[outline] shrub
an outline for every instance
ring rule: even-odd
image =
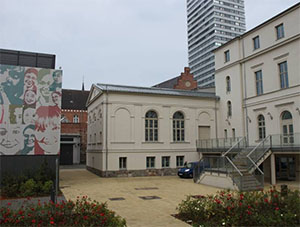
[[[268,191],[241,192],[223,191],[214,196],[188,196],[185,200],[181,202],[177,208],[178,212],[177,217],[182,220],[188,222],[192,222],[193,226],[298,226],[300,223],[300,195],[299,191],[288,191],[288,195],[282,196],[274,187]]]
[[[86,197],[82,197],[74,202],[70,200],[66,202],[63,201],[56,204],[51,202],[42,204],[33,205],[17,210],[11,210],[8,208],[0,208],[0,227],[9,226],[98,226],[121,227],[126,226],[126,221],[112,211],[108,210],[106,203],[99,203],[96,201],[92,201]]]
[[[45,185],[42,185],[42,189],[41,187],[43,193],[48,194],[50,193],[53,185],[53,181],[51,180],[47,181],[43,184]]]
[[[23,182],[20,187],[20,192],[24,197],[33,196],[35,194],[36,190],[36,182],[32,179],[27,180],[24,184]]]
[[[9,197],[20,197],[35,196],[48,195],[51,191],[52,183],[55,178],[55,174],[48,166],[46,161],[41,164],[41,165],[37,171],[30,170],[24,170],[24,175],[14,176],[10,174],[4,174],[1,184],[1,195]]]

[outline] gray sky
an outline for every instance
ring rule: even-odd
[[[0,15],[0,48],[56,54],[56,67],[62,66],[64,71],[63,84],[64,88],[80,89],[83,75],[85,79],[85,88],[89,89],[92,83],[105,83],[142,86],[151,86],[178,75],[183,71],[183,67],[188,65],[187,60],[186,4],[186,0],[1,0]],[[252,28],[297,3],[300,0],[245,0],[247,30]]]

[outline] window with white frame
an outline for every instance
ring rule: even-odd
[[[283,62],[279,64],[278,63],[279,68],[280,78],[280,87],[283,88],[287,88],[289,87],[288,74],[287,61],[285,61]]]
[[[158,141],[158,116],[156,112],[154,111],[148,111],[145,116],[145,141],[154,142],[154,141]]]
[[[176,156],[176,167],[182,167],[184,164],[184,156]]]
[[[155,157],[146,157],[146,168],[155,168]]]
[[[260,47],[260,43],[259,36],[257,36],[253,38],[253,46],[254,50],[261,48]]]
[[[227,76],[226,79],[226,92],[230,92],[231,90],[231,80],[229,76]]]
[[[231,117],[232,115],[232,106],[231,101],[228,101],[227,104],[227,117]]]
[[[259,139],[261,140],[265,138],[266,136],[265,121],[265,119],[263,115],[261,113],[258,117],[258,129]]]
[[[275,27],[276,29],[276,35],[277,39],[280,39],[284,37],[284,28],[283,24],[281,24]]]
[[[162,168],[166,168],[170,167],[170,156],[163,156],[162,159]]]
[[[179,111],[177,111],[173,116],[173,141],[176,142],[181,142],[185,141],[185,127],[184,114]]]
[[[258,70],[260,71],[255,72],[256,88],[256,92],[258,96],[259,95],[263,94],[263,83],[262,74],[262,70]]]
[[[121,169],[127,169],[127,157],[119,157],[119,169],[123,170]]]
[[[73,118],[73,123],[79,123],[79,119],[78,115],[74,115]]]
[[[227,129],[224,129],[224,138],[227,139],[228,137]]]

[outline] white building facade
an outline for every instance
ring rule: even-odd
[[[187,20],[188,50],[189,66],[200,87],[214,86],[215,67],[213,50],[221,45],[245,32],[245,19],[244,0],[187,0]]]
[[[218,134],[227,137],[241,136],[247,138],[249,146],[262,146],[262,141],[269,145],[272,152],[267,155],[262,167],[266,180],[276,185],[276,180],[300,180],[300,81],[300,28],[299,24],[300,18],[300,3],[294,6],[260,25],[241,36],[236,38],[215,50],[216,74],[216,95],[220,97],[219,107]]]
[[[201,154],[197,152],[196,143],[197,139],[216,138],[216,106],[217,98],[214,93],[168,89],[134,87],[113,85],[97,84],[93,84],[88,101],[88,138],[87,161],[87,169],[101,176],[137,176],[160,175],[176,175],[178,167],[182,167],[184,162],[199,161]]]

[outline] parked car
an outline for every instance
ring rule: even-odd
[[[194,169],[198,162],[188,162],[190,163],[185,163],[183,168],[180,168],[178,171],[178,176],[181,177],[186,177],[193,178],[193,175]],[[201,172],[203,168],[203,167],[208,168],[209,168],[210,165],[207,161],[201,160],[200,169]],[[203,165],[203,161],[204,163]]]
[[[185,163],[183,168],[180,168],[178,171],[178,176],[182,178],[183,177],[187,177],[192,178],[193,176],[193,172],[194,168],[198,162],[188,162],[190,163]]]

